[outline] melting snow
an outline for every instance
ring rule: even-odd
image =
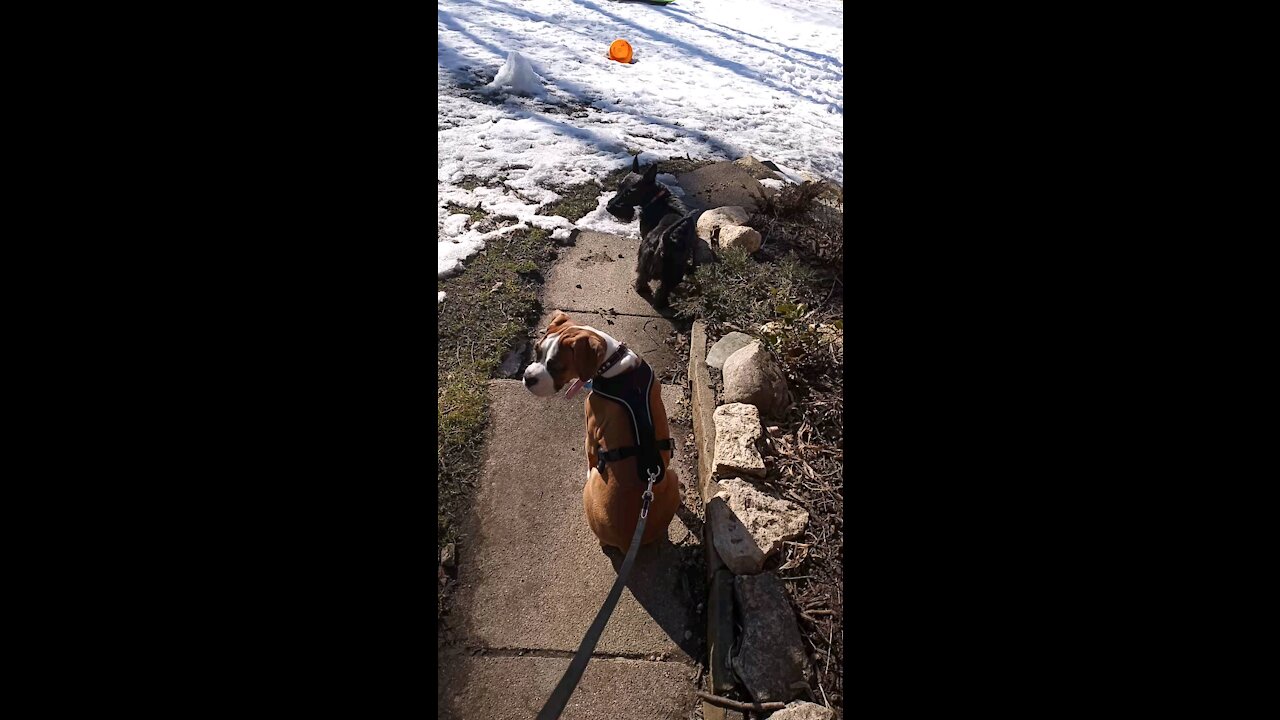
[[[631,161],[630,151],[640,150],[642,163],[688,154],[692,158],[734,159],[746,154],[776,162],[791,183],[819,175],[843,183],[843,3],[837,0],[684,0],[665,6],[597,0],[526,0],[516,3],[493,0],[438,0],[438,274],[454,272],[494,234],[529,225],[555,231],[575,226],[562,218],[537,215],[537,208],[560,198],[554,189],[598,179]],[[517,218],[521,224],[490,233],[477,233],[445,208],[450,203]],[[625,235],[638,235],[638,222],[621,223],[602,209],[614,189],[610,187],[595,209],[575,225]],[[623,37],[635,48],[635,63],[627,66],[606,58],[610,42]],[[466,177],[482,184],[470,191],[458,185]],[[671,187],[675,179],[662,173],[661,180]]]
[[[540,96],[544,94],[541,79],[533,70],[528,61],[516,51],[509,53],[506,61],[498,72],[495,78],[487,87],[491,90],[505,90],[518,94],[534,96]]]

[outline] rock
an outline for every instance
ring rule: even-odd
[[[707,354],[706,361],[707,365],[721,370],[725,362],[729,356],[754,340],[751,336],[738,332],[730,332],[715,343]]]
[[[803,687],[809,672],[809,661],[805,653],[796,620],[780,581],[771,573],[736,577],[734,581],[735,597],[742,621],[743,632],[739,653],[733,657],[733,667],[753,698],[761,702],[779,701],[788,702],[795,698],[798,691],[793,682]]]
[[[767,179],[780,181],[782,176],[753,157],[749,155],[734,161],[734,164],[742,168],[756,180],[763,180]]]
[[[514,378],[521,375],[522,354],[518,348],[507,353],[503,360],[499,370],[500,376],[508,378]]]
[[[770,716],[770,720],[834,720],[834,711],[828,708],[805,701],[796,701],[787,704],[786,708],[775,712]]]
[[[716,408],[713,414],[715,430],[715,444],[713,464],[714,471],[723,476],[746,474],[764,477],[766,470],[756,444],[762,434],[759,412],[755,406],[743,403],[729,403]]]
[[[451,568],[455,567],[456,563],[456,548],[454,543],[450,543],[446,545],[441,554],[441,562],[444,567]]]
[[[743,480],[732,478],[718,482],[718,491],[707,505],[707,517],[712,526],[713,544],[722,561],[736,575],[753,575],[760,572],[767,558],[781,549],[783,541],[801,536],[809,519],[807,511],[788,501],[771,497]]]
[[[725,206],[741,206],[749,212],[757,208],[757,199],[763,195],[763,187],[745,168],[728,161],[724,161],[711,164],[691,172],[677,175],[677,179],[686,193],[684,199],[687,204],[700,208],[715,208]]]
[[[749,214],[742,206],[725,206],[704,212],[699,218],[696,227],[697,234],[700,239],[713,244],[717,243],[720,230],[723,226],[744,225],[749,221]]]
[[[732,354],[725,362],[723,368],[725,403],[748,403],[756,406],[763,415],[780,417],[789,405],[787,382],[779,366],[761,342],[755,341]]]
[[[720,230],[719,243],[722,248],[739,247],[743,249],[749,254],[758,251],[762,244],[762,237],[755,229],[741,225],[723,226]]]

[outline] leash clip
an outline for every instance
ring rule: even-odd
[[[641,518],[647,518],[650,502],[653,498],[652,488],[658,476],[658,471],[650,469],[646,470],[648,477],[648,485],[642,497],[643,501],[641,514]]]

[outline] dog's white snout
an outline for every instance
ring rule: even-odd
[[[536,396],[545,397],[555,394],[555,384],[548,371],[542,363],[533,363],[524,371],[523,382],[526,388]]]

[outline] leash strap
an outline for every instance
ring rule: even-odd
[[[615,583],[562,678],[537,716],[535,720],[557,720],[579,682],[594,649],[617,603],[634,564],[647,518],[650,503],[652,496],[652,478],[645,493],[640,517],[627,554],[622,565]]]

